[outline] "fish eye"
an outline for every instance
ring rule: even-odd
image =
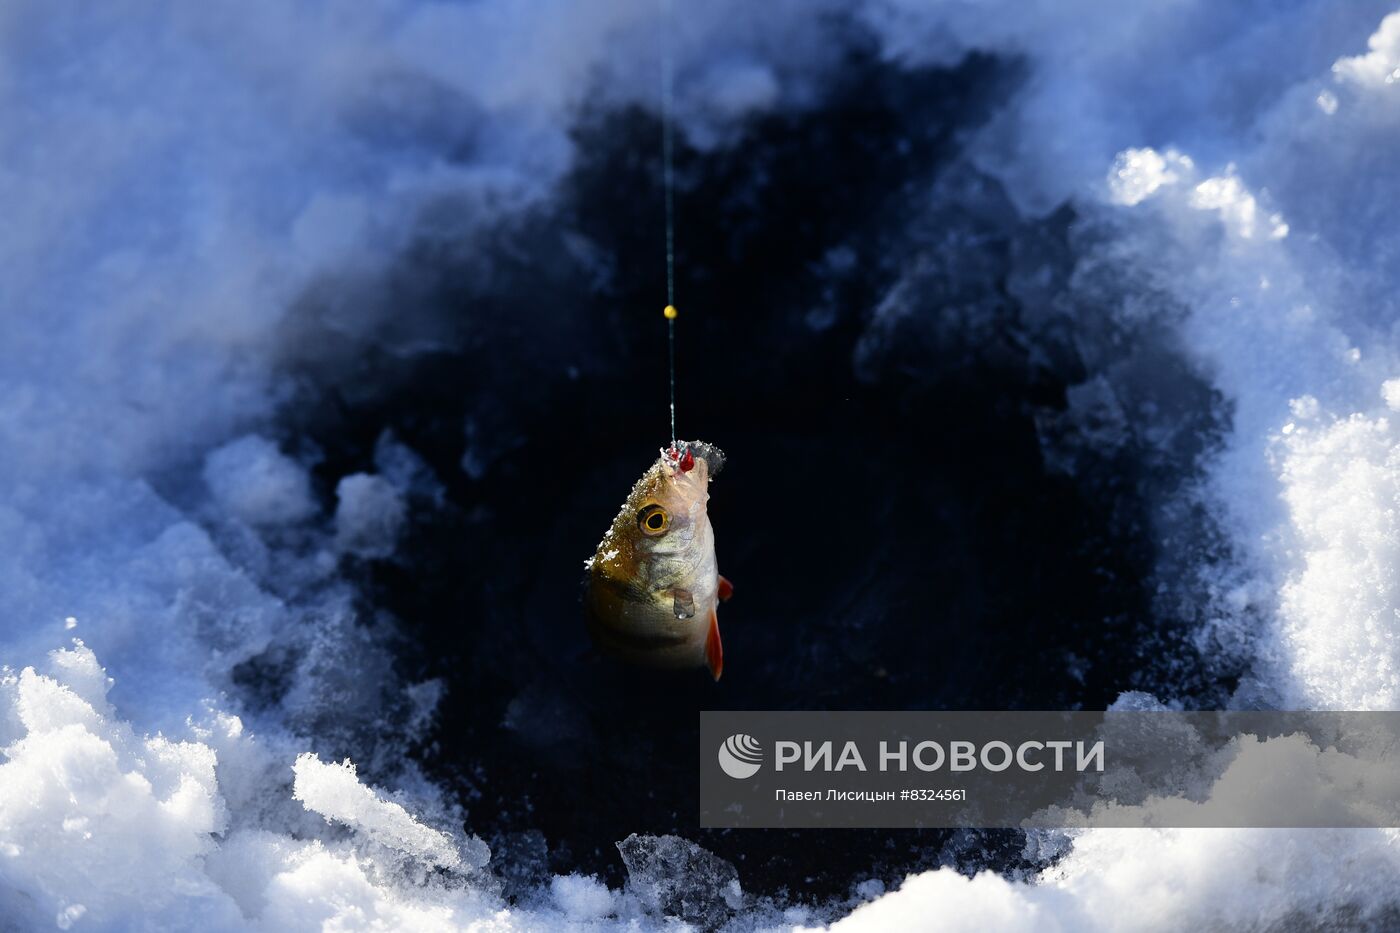
[[[663,534],[669,527],[670,517],[665,508],[658,504],[650,504],[639,510],[637,518],[638,526],[644,535],[651,536],[657,536]]]

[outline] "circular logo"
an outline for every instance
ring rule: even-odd
[[[719,748],[718,761],[723,771],[730,777],[736,779],[746,779],[757,773],[761,766],[763,755],[762,747],[758,740],[748,734],[735,734],[726,739]]]

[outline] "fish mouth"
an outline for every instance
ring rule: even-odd
[[[717,447],[702,441],[693,441],[691,442],[683,442],[682,449],[688,448],[694,456],[705,461],[709,478],[713,479],[721,470],[725,463],[725,454]]]

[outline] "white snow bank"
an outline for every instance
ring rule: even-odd
[[[1304,555],[1299,568],[1289,575],[1280,592],[1280,626],[1275,637],[1279,663],[1287,665],[1295,701],[1340,708],[1400,709],[1400,624],[1395,607],[1400,606],[1400,426],[1389,416],[1355,413],[1343,419],[1300,419],[1280,440],[1279,464],[1283,498],[1289,509],[1292,540]]]
[[[1400,240],[1383,221],[1362,244],[1355,231],[1370,227],[1370,205],[1341,218],[1332,209],[1336,200],[1361,200],[1355,177],[1364,175],[1369,200],[1400,196],[1400,169],[1380,170],[1361,154],[1394,138],[1400,87],[1373,78],[1376,58],[1388,55],[1399,14],[1382,24],[1364,68],[1342,57],[1331,80],[1321,77],[1279,91],[1274,107],[1258,116],[1264,137],[1219,174],[1207,175],[1185,156],[1141,150],[1124,154],[1108,180],[1113,199],[1128,212],[1117,217],[1120,258],[1185,305],[1181,336],[1231,406],[1232,430],[1226,447],[1210,465],[1204,499],[1229,532],[1238,556],[1253,572],[1248,591],[1222,594],[1214,623],[1256,641],[1258,682],[1253,695],[1286,707],[1397,708],[1400,698],[1400,595],[1395,571],[1400,558],[1400,440],[1389,419],[1386,386],[1400,370],[1394,320],[1380,311],[1400,308],[1394,297],[1400,276],[1376,254],[1400,255]],[[1330,110],[1313,105],[1321,85],[1342,102]],[[1392,71],[1400,67],[1400,56],[1385,59]]]
[[[1165,830],[1097,829],[1056,832],[1074,843],[1068,856],[1029,883],[1014,882],[987,872],[970,879],[948,868],[911,877],[896,891],[860,908],[830,928],[840,931],[1032,929],[1089,931],[1309,928],[1344,916],[1350,926],[1384,922],[1394,909],[1394,892],[1400,884],[1400,830],[1169,829]],[[1300,812],[1330,813],[1339,820],[1351,819],[1352,799],[1347,789],[1369,782],[1393,787],[1400,778],[1391,765],[1364,751],[1357,755],[1317,747],[1298,735],[1259,740],[1249,735],[1220,750],[1223,768],[1202,794],[1152,796],[1136,806],[1094,806],[1099,815],[1112,810],[1127,820],[1161,824],[1247,820],[1251,812],[1293,806]],[[1183,775],[1184,787],[1196,779]]]
[[[206,726],[188,725],[188,740],[138,734],[118,718],[107,698],[111,682],[90,649],[77,641],[73,648],[52,652],[42,674],[32,667],[0,675],[0,740],[6,744],[0,770],[0,916],[20,928],[279,930],[364,929],[443,930],[512,917],[497,900],[450,874],[427,879],[366,855],[350,840],[314,838],[318,821],[296,821],[292,794],[316,811],[399,851],[448,870],[479,868],[488,857],[484,846],[472,839],[464,850],[447,835],[424,826],[401,805],[381,798],[357,781],[353,768],[322,763],[304,754],[288,769],[283,741],[270,748],[242,732],[239,722],[218,716]],[[295,788],[259,778],[266,769],[295,775]],[[575,909],[588,902],[588,892],[579,892]]]
[[[1303,2],[1280,7],[1190,3],[1166,8],[1127,6],[1087,13],[1072,4],[1030,5],[1023,15],[996,16],[984,7],[957,11],[936,30],[958,34],[977,47],[1025,49],[1036,70],[1036,85],[980,142],[980,157],[1026,205],[1048,207],[1069,196],[1086,219],[1110,225],[1104,257],[1125,283],[1125,314],[1141,314],[1133,296],[1157,292],[1176,304],[1157,308],[1230,407],[1226,446],[1207,463],[1205,486],[1185,490],[1221,521],[1244,577],[1204,565],[1210,639],[1249,644],[1257,666],[1240,699],[1292,708],[1393,709],[1400,705],[1400,439],[1391,420],[1399,347],[1400,233],[1392,218],[1400,183],[1393,142],[1400,123],[1400,13],[1378,22],[1385,10]],[[1213,929],[1387,921],[1400,889],[1400,839],[1395,831],[1097,830],[1076,834],[1069,855],[1030,885],[985,875],[969,880],[945,869],[912,879],[900,890],[856,911],[836,929]],[[905,23],[918,17],[911,4],[893,4]],[[901,54],[921,55],[902,28]],[[1371,52],[1352,55],[1363,27]]]
[[[1345,917],[1350,925],[1384,921],[1387,896],[1400,878],[1400,839],[1394,830],[1190,830],[1097,830],[1076,836],[1072,857],[1031,884],[1014,882],[986,872],[970,879],[947,868],[906,879],[901,888],[830,926],[840,933],[922,931],[1044,930],[1049,931],[1164,931],[1187,929],[1258,929],[1325,926],[1327,918]]]
[[[29,666],[17,674],[7,669],[0,684],[7,745],[0,769],[0,870],[10,919],[66,928],[80,921],[95,928],[117,926],[123,918],[146,917],[152,927],[173,929],[196,917],[221,929],[235,926],[241,919],[234,902],[202,872],[200,860],[216,848],[215,834],[227,828],[228,814],[216,781],[216,756],[205,744],[139,735],[115,718],[106,698],[107,680],[91,651],[78,642],[73,649],[53,652],[46,675]]]
[[[238,893],[246,919],[234,928],[313,933],[326,930],[388,930],[420,933],[461,929],[491,929],[494,922],[508,926],[510,914],[464,886],[418,885],[388,882],[373,862],[342,846],[296,842],[276,833],[249,831],[231,835],[211,861],[210,871]]]

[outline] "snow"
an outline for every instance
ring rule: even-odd
[[[1177,165],[1189,172],[1193,167],[1189,159],[1175,152],[1169,151],[1164,155],[1148,148],[1124,150],[1116,157],[1109,179],[1112,200],[1116,203],[1128,206],[1136,205],[1150,196],[1164,185],[1176,182],[1180,177],[1173,167]]]
[[[1400,870],[1400,829],[1306,830],[1200,828],[1153,830],[1098,829],[1049,832],[1072,845],[1069,856],[1027,882],[1012,881],[986,871],[969,878],[947,868],[911,877],[897,890],[857,909],[830,927],[837,931],[1025,929],[1101,931],[1262,928],[1320,925],[1328,917],[1346,916],[1349,927],[1384,926],[1393,909],[1389,893]],[[1245,819],[1260,807],[1293,806],[1300,812],[1323,812],[1323,807],[1345,805],[1333,789],[1379,782],[1392,786],[1397,778],[1389,762],[1322,751],[1299,736],[1259,741],[1250,736],[1221,751],[1228,762],[1204,794],[1152,796],[1135,806],[1111,808],[1130,811],[1134,821],[1166,823],[1187,818],[1201,821]],[[1114,706],[1137,709],[1161,707],[1140,694]],[[1195,778],[1183,775],[1183,791]]]
[[[235,903],[200,870],[200,860],[215,849],[213,834],[225,830],[230,816],[218,790],[215,753],[202,744],[134,734],[107,702],[108,682],[91,651],[80,643],[52,654],[45,674],[30,666],[17,673],[8,670],[0,684],[6,712],[6,759],[0,766],[0,875],[5,881],[7,914],[14,919],[27,918],[36,926],[54,924],[66,928],[85,918],[101,925],[116,917],[146,915],[153,926],[174,928],[193,916],[226,928],[240,921]]]
[[[1350,925],[1385,922],[1376,905],[1385,901],[1374,886],[1393,887],[1400,841],[1391,830],[1315,831],[1197,829],[1148,831],[1098,830],[1076,837],[1073,858],[1030,884],[1012,882],[986,872],[970,879],[946,869],[911,878],[899,889],[831,926],[834,931],[955,931],[1031,929],[1055,931],[1149,931],[1191,928],[1219,929],[1317,925],[1326,916],[1345,915]]]
[[[1400,432],[1388,417],[1355,413],[1331,423],[1311,421],[1279,441],[1283,495],[1289,509],[1292,540],[1306,552],[1306,562],[1286,580],[1280,592],[1280,620],[1276,645],[1289,660],[1294,695],[1306,703],[1337,708],[1395,709],[1400,702],[1400,645],[1394,644],[1395,606],[1400,605],[1400,553],[1395,514],[1400,501]]]
[[[277,3],[164,6],[125,0],[95,10],[26,1],[5,6],[0,87],[0,303],[0,658],[0,914],[21,927],[75,929],[552,929],[563,923],[655,924],[662,915],[728,919],[752,908],[731,868],[685,840],[628,837],[628,893],[576,876],[556,877],[533,905],[509,907],[473,874],[487,857],[441,789],[402,764],[403,725],[430,717],[433,689],[396,679],[379,631],[358,623],[333,553],[392,556],[409,497],[442,495],[409,449],[382,438],[375,473],[340,478],[328,516],[309,476],[316,452],[281,448],[271,419],[291,392],[273,366],[288,310],[324,275],[349,282],[337,297],[347,340],[369,341],[378,312],[352,300],[358,285],[417,231],[426,207],[449,195],[457,209],[431,215],[444,238],[544,199],[572,156],[566,115],[588,93],[599,103],[654,100],[654,4],[373,3],[338,13]],[[1234,555],[1228,565],[1203,557],[1192,566],[1207,603],[1201,638],[1240,647],[1254,662],[1237,701],[1290,707],[1395,708],[1400,701],[1400,486],[1399,231],[1400,17],[1387,2],[1116,4],[1065,2],[946,4],[882,0],[855,9],[892,61],[953,62],[970,48],[1024,58],[1033,78],[970,144],[973,157],[1031,215],[1071,202],[1086,225],[1111,233],[1086,264],[1110,268],[1123,323],[1149,317],[1168,330],[1229,406],[1229,434],[1181,501],[1217,515]],[[1116,929],[1256,927],[1374,917],[1400,890],[1400,842],[1393,831],[1098,830],[1074,834],[1066,857],[1031,883],[930,871],[856,909],[837,929]],[[815,104],[832,51],[821,28],[842,5],[711,3],[686,14],[677,39],[679,115],[696,142],[717,146],[745,115]],[[284,697],[265,711],[240,710],[229,696],[234,670],[271,647],[297,650]],[[393,784],[375,791],[335,752],[357,740],[376,751],[359,769]],[[1072,399],[1125,392],[1110,372]],[[681,872],[699,872],[705,888],[679,885]]]
[[[383,477],[359,473],[342,478],[336,488],[337,506],[334,518],[336,545],[339,550],[370,558],[383,558],[392,554],[406,519],[406,506],[398,490]]]
[[[573,874],[565,876],[555,876],[551,881],[551,894],[555,903],[570,921],[581,922],[597,920],[616,912],[616,896],[608,887],[594,877]]]
[[[210,870],[228,890],[237,892],[244,919],[229,927],[295,931],[346,929],[429,931],[464,927],[473,922],[488,924],[493,914],[490,904],[483,904],[469,889],[426,885],[409,888],[410,893],[386,885],[373,862],[344,847],[314,842],[296,842],[276,833],[246,832],[231,834],[213,860]]]
[[[306,519],[316,511],[307,471],[280,451],[271,441],[256,435],[247,435],[215,449],[206,457],[203,474],[204,479],[215,502],[224,513],[252,525],[262,526],[295,523]]]
[[[1264,51],[1273,37],[1305,28],[1333,31],[1356,24],[1321,5],[1296,4],[1276,18],[1251,11],[1223,49],[1195,48],[1194,80],[1149,96],[1082,75],[1116,73],[1121,49],[1104,38],[1132,23],[1132,32],[1151,27],[1152,13],[1133,11],[1095,28],[1099,53],[1051,70],[1059,87],[1032,94],[1013,118],[1021,124],[1018,146],[1042,136],[1052,141],[1049,179],[1013,167],[1005,174],[1025,204],[1045,203],[1077,189],[1080,208],[1094,212],[1092,164],[1103,164],[1116,256],[1189,309],[1178,333],[1234,408],[1228,445],[1210,462],[1202,500],[1221,515],[1249,577],[1242,589],[1228,570],[1197,568],[1220,593],[1211,624],[1251,646],[1257,668],[1240,699],[1292,708],[1393,709],[1400,698],[1397,655],[1400,439],[1379,400],[1395,396],[1387,381],[1397,369],[1393,327],[1395,228],[1380,217],[1400,174],[1377,160],[1397,122],[1400,15],[1385,17],[1358,58],[1336,43],[1331,70],[1313,58],[1326,44],[1306,41],[1302,55],[1274,56]],[[1400,840],[1392,830],[1303,831],[1224,830],[1098,831],[1076,834],[1070,854],[1032,886],[984,875],[968,880],[946,869],[907,881],[902,889],[856,912],[836,929],[1152,929],[1262,927],[1340,916],[1379,922],[1400,880]],[[1143,124],[1223,82],[1250,91],[1249,102],[1233,91],[1167,136],[1177,149],[1141,146],[1161,137]],[[1073,100],[1078,141],[1069,151],[1047,120]],[[1136,59],[1155,59],[1157,44],[1182,40],[1168,29],[1120,47]],[[1142,117],[1115,112],[1105,93],[1146,104]],[[1000,167],[1010,157],[989,134],[985,160]],[[1176,71],[1150,68],[1125,79],[1130,87]],[[1302,73],[1270,74],[1262,65],[1288,69],[1312,58]],[[993,15],[977,21],[1019,31]]]
[[[347,760],[339,764],[323,763],[312,753],[299,755],[293,766],[294,780],[293,796],[308,809],[322,815],[328,822],[332,820],[347,824],[377,841],[432,864],[448,868],[459,867],[462,857],[449,837],[419,823],[399,804],[387,800],[359,781],[353,763]]]

